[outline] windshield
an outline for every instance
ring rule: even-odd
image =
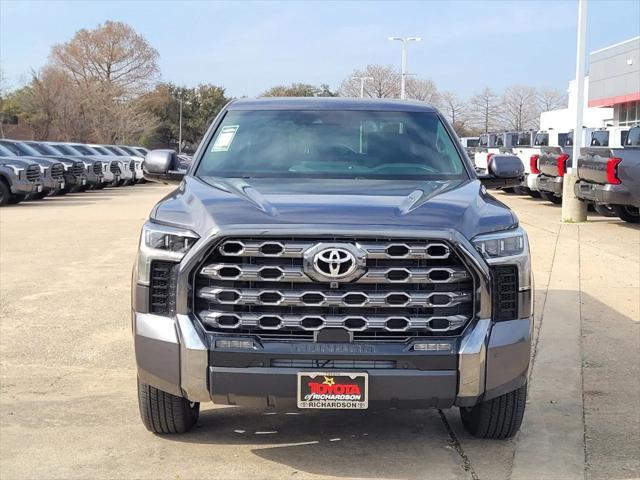
[[[107,149],[110,153],[111,152],[117,156],[125,156],[125,153],[118,149],[118,148],[111,146],[104,146],[103,149]]]
[[[118,148],[128,154],[134,156],[140,156],[140,154],[129,147],[119,146]]]
[[[40,154],[45,155],[59,155],[59,153],[49,146],[45,144],[35,143],[29,143],[28,145],[39,152]]]
[[[140,147],[136,147],[136,150],[144,156],[146,156],[146,155],[148,152],[149,151],[144,148]]]
[[[2,145],[13,153],[18,156],[39,156],[40,154],[35,150],[24,143],[7,141],[0,141],[0,145]]]
[[[11,151],[11,150],[0,144],[0,156],[7,156],[12,157],[17,155]]]
[[[59,144],[49,144],[50,147],[55,150],[60,154],[67,156],[70,155],[74,155],[74,156],[79,154],[80,153],[76,151],[65,145]]]
[[[437,115],[433,113],[358,111],[231,111],[226,115],[206,149],[196,172],[198,176],[249,177],[278,177],[413,179],[417,177],[428,179],[447,178],[468,178],[461,158],[450,136]]]

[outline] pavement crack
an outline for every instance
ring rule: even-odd
[[[581,275],[581,236],[581,226],[578,226],[578,289],[580,332],[579,340],[581,357],[581,389],[582,411],[583,433],[583,449],[584,447],[583,474],[584,478],[586,478],[588,465],[587,438],[586,414],[585,397],[585,378],[584,374],[585,362],[584,336],[583,332],[584,328],[583,323],[583,313],[582,304],[583,306]]]
[[[479,478],[473,467],[469,458],[466,454],[464,450],[453,429],[449,423],[444,413],[441,409],[437,409],[439,414],[442,422],[448,433],[450,438],[450,443],[456,451],[462,460],[462,468],[471,475],[472,480],[479,480]]]
[[[531,382],[539,345],[542,329],[546,304],[549,293],[549,287],[554,270],[555,259],[556,257],[559,240],[561,235],[562,225],[556,236],[551,263],[551,269],[545,291],[545,293],[540,312],[540,324],[538,328],[538,334],[532,347],[531,364],[529,368],[527,382]],[[533,300],[535,303],[535,285],[534,288],[534,293]]]

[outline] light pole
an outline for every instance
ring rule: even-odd
[[[365,76],[353,76],[355,77],[351,77],[355,80],[359,80],[360,82],[360,98],[364,98],[364,82],[368,80],[373,81],[374,79],[373,77]]]
[[[578,9],[577,45],[576,62],[576,96],[574,116],[574,127],[572,161],[572,166],[565,176],[563,183],[562,208],[562,222],[584,222],[587,217],[587,210],[586,203],[575,197],[574,186],[578,178],[578,161],[583,139],[583,131],[582,127],[583,121],[584,91],[585,59],[585,45],[587,14],[587,0],[578,0]]]
[[[388,37],[388,40],[393,41],[398,41],[402,42],[401,71],[401,91],[400,98],[405,100],[406,71],[406,46],[407,42],[417,42],[421,41],[421,37]]]
[[[181,154],[182,144],[182,118],[183,106],[182,93],[181,91],[178,95],[179,99],[179,137],[178,154]]]

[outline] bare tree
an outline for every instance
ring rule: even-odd
[[[567,107],[568,97],[566,92],[562,92],[558,90],[552,89],[543,89],[538,95],[538,101],[539,107],[541,111],[548,111]]]
[[[489,87],[485,87],[481,92],[473,96],[469,101],[469,117],[474,126],[483,133],[487,133],[497,125],[500,108],[500,100],[498,95],[492,91]]]
[[[467,120],[465,113],[465,104],[459,97],[452,92],[446,91],[440,95],[441,100],[440,105],[446,118],[459,135],[461,135],[461,131],[465,130],[465,127]]]
[[[407,98],[427,102],[435,105],[439,103],[440,99],[437,87],[433,81],[429,79],[420,79],[411,77],[406,79],[406,92]]]
[[[120,93],[125,96],[135,95],[147,90],[160,72],[157,64],[158,53],[149,43],[130,26],[120,22],[107,21],[93,30],[82,29],[67,43],[55,45],[52,49],[50,57],[51,63],[67,71],[78,83],[87,84],[94,82],[105,83],[119,87]]]
[[[537,101],[537,92],[535,88],[524,86],[513,86],[506,89],[502,97],[500,113],[500,117],[504,128],[519,131],[538,127],[540,110]]]
[[[365,70],[356,70],[346,79],[342,83],[339,90],[339,95],[346,97],[360,97],[360,81],[352,77],[371,77],[373,80],[366,81],[364,85],[364,96],[374,98],[395,98],[399,96],[400,88],[400,76],[391,65],[377,65],[368,65]]]

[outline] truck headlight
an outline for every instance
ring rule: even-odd
[[[9,168],[11,168],[15,175],[19,178],[21,177],[22,172],[24,172],[24,168],[15,166],[16,165],[7,164],[6,166]]]
[[[515,230],[496,234],[482,235],[475,238],[473,243],[477,250],[487,259],[500,258],[521,255],[525,249],[526,237],[524,231],[520,228]]]
[[[152,260],[161,260],[179,263],[186,254],[198,240],[199,236],[190,230],[182,229],[146,222],[143,226],[141,236],[137,264],[137,282],[144,285],[149,285],[150,278],[150,268]]]
[[[525,232],[521,227],[508,231],[478,236],[471,241],[481,254],[491,269],[492,317],[494,321],[503,321],[529,317],[533,314],[532,291],[532,278],[528,240]]]

